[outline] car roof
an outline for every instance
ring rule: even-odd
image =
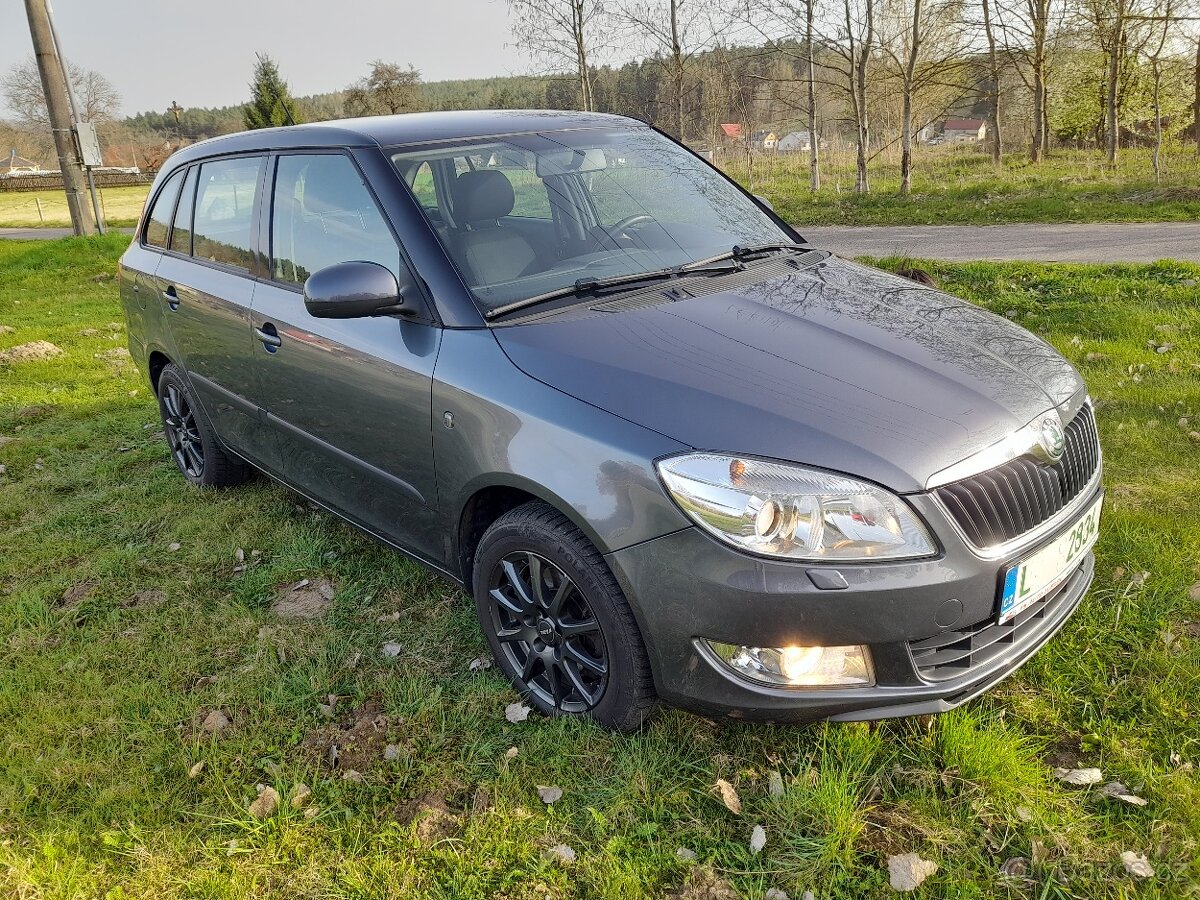
[[[170,168],[197,159],[218,154],[314,147],[332,147],[393,146],[512,134],[592,128],[618,125],[638,127],[646,124],[628,117],[607,114],[549,110],[475,110],[416,113],[335,120],[240,132],[199,142],[182,149],[172,156]]]

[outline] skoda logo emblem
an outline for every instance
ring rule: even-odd
[[[1065,451],[1065,436],[1058,418],[1054,416],[1048,416],[1041,422],[1039,439],[1040,447],[1046,459],[1055,463],[1061,459]]]

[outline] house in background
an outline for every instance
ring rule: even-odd
[[[791,131],[779,139],[775,148],[780,152],[809,152],[812,148],[812,141],[807,130]],[[818,137],[818,148],[823,144]]]
[[[0,177],[38,173],[42,172],[40,164],[20,156],[18,156],[14,148],[7,157],[0,157]]]
[[[948,144],[971,143],[978,143],[985,139],[987,131],[985,120],[977,119],[948,119],[943,123],[942,142]]]
[[[719,125],[724,138],[733,141],[739,141],[743,138],[742,127],[739,123],[725,123]]]
[[[767,150],[775,150],[778,142],[778,137],[775,132],[767,130],[755,130],[750,137],[749,144],[752,149]]]

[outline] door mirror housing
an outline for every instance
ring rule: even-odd
[[[406,301],[401,292],[395,275],[381,264],[364,261],[350,261],[335,264],[322,269],[309,276],[304,285],[304,302],[309,314],[319,318],[344,319],[396,314],[413,316],[417,311],[416,305]]]

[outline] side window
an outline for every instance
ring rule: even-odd
[[[412,175],[410,185],[412,192],[421,206],[427,210],[436,209],[438,205],[436,190],[433,174],[430,164],[426,161],[419,164]]]
[[[514,207],[511,215],[519,217],[547,219],[551,218],[550,202],[546,185],[534,172],[528,169],[506,169],[502,172],[509,180],[513,187],[514,195]]]
[[[173,223],[170,241],[170,249],[185,254],[192,254],[192,216],[197,178],[199,167],[193,166],[189,170],[185,180]]]
[[[378,263],[398,275],[400,264],[399,248],[353,163],[342,154],[280,155],[277,163],[271,221],[272,275],[276,280],[301,284],[314,272],[340,262],[361,260]]]
[[[148,216],[144,234],[144,243],[151,246],[166,248],[172,214],[183,178],[182,169],[170,177],[156,198]]]
[[[193,256],[250,270],[253,258],[252,227],[256,193],[264,157],[227,159],[204,163],[200,166],[195,201]]]

